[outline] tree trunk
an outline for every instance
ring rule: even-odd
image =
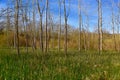
[[[98,28],[99,40],[99,53],[103,52],[102,51],[102,4],[101,0],[98,0]]]
[[[117,30],[118,38],[118,52],[120,52],[120,48],[119,50],[120,46],[120,40],[119,42],[120,38],[119,40],[120,36],[119,32],[120,26],[119,27],[120,21],[120,0],[119,0],[118,5],[118,22],[117,20],[118,26],[117,24],[118,28],[118,32]]]
[[[79,21],[79,51],[81,51],[81,33],[82,21],[81,8],[81,3],[80,5],[81,1],[79,0],[78,3],[78,9]]]
[[[116,39],[115,30],[115,26],[114,13],[113,9],[114,7],[112,2],[112,9],[111,7],[112,15],[112,25],[113,35],[114,47],[115,51],[117,51],[117,46]]]
[[[66,4],[65,0],[64,1],[63,5],[64,3],[64,16],[65,26],[64,33],[65,33],[64,40],[65,38],[64,45],[64,50],[66,55],[67,53],[67,21],[66,8]]]
[[[9,12],[9,6],[7,9],[7,25],[6,29],[7,41],[7,47],[9,48],[10,47],[9,42],[9,35],[10,23],[10,19],[9,15],[10,17]]]
[[[33,46],[33,51],[36,50],[36,31],[35,18],[35,6],[34,8],[35,1],[33,0],[33,33],[32,31],[33,35],[33,43],[32,48]]]
[[[61,34],[61,0],[59,0],[59,24],[58,37],[58,50],[59,52],[61,47],[60,46]]]
[[[115,51],[117,51],[117,47],[116,44],[117,46],[116,41],[116,37],[115,33],[114,20],[114,15],[112,11],[112,24],[113,34],[114,46]]]
[[[37,4],[38,10],[40,17],[40,48],[42,52],[44,51],[43,38],[43,26],[42,21],[44,8],[41,9],[40,4],[39,6],[39,1],[37,0]]]
[[[45,52],[47,52],[48,46],[48,39],[47,32],[47,28],[48,24],[47,26],[48,20],[47,16],[48,18],[48,0],[46,0],[46,20],[45,33]]]
[[[40,35],[41,39],[40,37],[41,41],[40,39],[41,43],[41,47],[42,53],[44,51],[43,40],[43,31],[42,20],[42,16],[41,14],[40,21],[41,21],[40,24],[41,25],[40,29],[40,33],[41,37]]]
[[[16,35],[16,42],[17,54],[19,55],[20,54],[19,45],[19,34],[18,25],[19,13],[19,0],[16,0],[15,13],[15,23]]]

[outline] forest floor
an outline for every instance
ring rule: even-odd
[[[120,53],[110,52],[104,52],[101,54],[98,53],[93,51],[86,52],[82,51],[84,52],[70,51],[66,56],[63,52],[51,51],[47,53],[40,53],[40,51],[36,51],[36,52],[29,51],[29,54],[25,53],[25,50],[22,50],[20,55],[18,56],[15,51],[16,50],[4,49],[0,49],[0,80],[120,80]]]

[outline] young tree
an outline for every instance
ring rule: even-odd
[[[53,25],[54,27],[53,17],[51,13],[50,12],[49,10],[49,28],[48,41],[48,46],[49,48],[49,43],[51,40],[51,47],[54,48],[54,30]]]
[[[118,52],[120,51],[119,47],[120,49],[120,40],[119,42],[120,38],[119,40],[120,36],[119,32],[120,26],[120,0],[118,0],[118,6],[117,4],[118,9],[117,22],[117,28],[118,40]]]
[[[60,45],[61,33],[61,0],[59,0],[59,24],[58,37],[58,51],[60,51]]]
[[[102,49],[102,0],[97,0],[98,2],[98,28],[99,40],[98,38],[99,44],[98,43],[99,46],[99,53],[101,53]]]
[[[86,38],[87,36],[86,41],[86,45],[87,43],[86,47],[89,51],[90,39],[89,26],[89,15],[87,10],[89,9],[87,7],[84,12],[86,17],[86,28],[85,26],[86,30]]]
[[[64,10],[64,15],[65,27],[64,32],[65,34],[64,39],[65,39],[64,46],[64,50],[66,55],[67,53],[67,38],[68,32],[67,34],[68,28],[68,23],[69,11],[71,10],[68,10],[68,13],[66,9],[67,9],[66,7],[66,0],[63,0]],[[70,9],[70,0],[68,0],[69,4],[69,8],[68,9]]]
[[[22,13],[22,22],[24,29],[25,35],[26,49],[26,53],[28,53],[28,14],[27,16],[28,12],[28,5],[29,5],[28,1],[25,3],[24,4],[22,0],[21,0],[20,4],[20,8]]]
[[[20,54],[19,45],[19,33],[18,26],[19,14],[19,0],[16,0],[15,4],[16,2],[15,7],[15,24],[16,36],[16,42],[17,54],[19,55]]]
[[[26,51],[28,54],[28,20],[27,13],[28,11],[26,6],[25,11],[25,27],[26,33],[25,33],[26,45]]]
[[[7,22],[6,29],[7,41],[7,46],[10,47],[9,42],[9,36],[10,24],[10,11],[9,4],[9,0],[8,0],[7,7]]]
[[[42,24],[43,20],[43,14],[45,5],[44,7],[44,5],[41,7],[40,8],[39,0],[37,0],[37,5],[40,18],[40,47],[43,53],[44,49],[43,40],[43,22]],[[43,0],[40,1],[42,2]]]
[[[86,26],[87,25],[83,24],[83,29],[82,27],[83,31],[82,29],[83,37],[84,49],[86,52],[87,48],[87,32],[85,28]]]
[[[48,12],[47,10],[48,14],[48,22],[47,20],[48,24],[47,22],[48,28],[48,40],[47,41],[48,51],[50,47],[50,40],[51,42],[51,47],[54,48],[54,33],[53,35],[54,29],[53,28],[54,24],[53,20],[54,16],[52,14],[50,9],[50,5],[48,5]]]
[[[78,9],[79,21],[79,51],[81,51],[81,33],[82,25],[82,21],[81,8],[81,0],[78,0]]]
[[[33,45],[32,43],[33,51],[36,49],[36,18],[35,11],[36,13],[35,3],[36,5],[35,0],[32,0],[33,4],[32,3],[33,9],[33,26],[32,30],[33,28],[32,35],[32,39],[33,39],[32,41]]]
[[[45,32],[45,52],[47,52],[48,46],[48,37],[47,33],[49,33],[47,31],[48,27],[47,29],[48,25],[48,2],[49,4],[48,0],[46,0],[46,19]]]
[[[113,0],[111,1],[112,3],[111,11],[112,13],[112,24],[113,36],[114,46],[114,48],[117,52],[117,45],[116,41],[115,28],[115,21],[114,8],[114,4]]]

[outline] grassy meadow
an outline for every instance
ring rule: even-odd
[[[83,51],[79,52],[75,51],[69,51],[67,55],[66,56],[63,52],[51,51],[47,52],[49,53],[42,53],[39,51],[38,50],[34,52],[30,51],[29,51],[28,55],[25,51],[26,50],[21,50],[21,52],[20,56],[17,55],[15,50],[13,49],[0,49],[0,80],[119,80],[120,78],[120,54],[115,52],[104,52],[101,54],[98,53],[94,51],[89,51],[85,52]]]
[[[0,80],[120,80],[120,0],[0,0]]]

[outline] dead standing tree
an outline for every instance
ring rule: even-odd
[[[28,11],[26,6],[25,11],[25,28],[26,32],[25,36],[26,42],[26,51],[28,54],[28,31],[29,33],[28,28],[28,22],[27,11]]]
[[[39,0],[37,0],[37,5],[40,18],[40,47],[43,53],[44,49],[43,40],[43,22],[42,24],[43,20],[43,14],[45,6],[44,5],[41,7],[40,8]],[[43,0],[40,1],[42,2]]]
[[[86,51],[89,50],[90,46],[90,39],[91,41],[90,37],[90,33],[89,28],[90,28],[89,23],[90,22],[89,15],[89,7],[91,7],[89,5],[85,6],[83,9],[81,5],[81,10],[85,16],[86,18],[84,25],[85,31],[82,31],[86,33],[84,35],[85,39],[85,43],[86,49],[85,48]],[[85,4],[86,4],[86,3],[85,2]],[[81,15],[81,17],[82,17],[82,16]],[[81,21],[81,23],[82,23],[82,22]]]
[[[59,24],[58,37],[58,51],[60,51],[61,46],[60,46],[61,34],[61,0],[59,0]]]
[[[36,9],[36,5],[35,7],[36,3],[35,0],[32,0],[33,12],[32,10],[33,14],[33,25],[32,30],[33,28],[32,33],[32,45],[33,51],[36,50],[36,14],[35,16]]]
[[[51,48],[54,48],[54,21],[53,16],[50,12],[49,10],[49,26],[48,33],[49,31],[48,38],[48,48],[51,40]]]
[[[66,9],[67,9],[66,6],[66,0],[63,0],[64,10],[64,15],[65,27],[64,32],[65,34],[64,39],[65,39],[64,46],[64,50],[66,55],[67,53],[67,38],[68,32],[67,34],[68,30],[68,20],[70,8],[70,0],[68,0],[69,4],[68,13]]]
[[[28,31],[29,33],[28,28],[28,20],[29,22],[28,18],[28,14],[29,4],[28,0],[27,0],[25,4],[23,1],[24,0],[20,0],[21,2],[20,3],[20,7],[22,14],[22,22],[24,29],[25,35],[26,49],[26,53],[28,53],[28,42],[29,44],[28,35]]]
[[[98,42],[99,48],[99,53],[103,52],[102,51],[102,0],[97,0],[98,4],[98,28],[99,40],[98,38],[99,44]]]
[[[16,0],[15,5],[15,26],[16,34],[15,32],[16,36],[16,42],[17,54],[19,55],[20,54],[19,43],[19,32],[18,28],[19,24],[18,26],[19,14],[19,1],[21,0]]]
[[[9,40],[9,36],[10,24],[11,26],[10,21],[10,11],[9,4],[9,0],[8,0],[7,7],[7,14],[6,19],[7,17],[7,24],[6,31],[7,41],[7,45],[9,49],[10,47]]]
[[[116,41],[115,28],[115,21],[114,8],[114,4],[113,0],[111,1],[112,3],[111,11],[112,13],[112,18],[111,16],[112,20],[112,25],[113,35],[114,47],[115,51],[117,51],[117,45]]]
[[[120,32],[119,34],[120,25],[120,0],[118,0],[118,6],[117,4],[118,9],[117,22],[117,28],[118,40],[118,52],[120,52],[120,48],[119,50],[120,46],[120,40],[119,42],[120,38]]]
[[[48,28],[48,2],[49,4],[48,0],[46,0],[46,19],[45,32],[45,52],[47,52],[48,48],[48,33],[47,28],[48,30],[47,26]]]
[[[79,22],[79,51],[81,51],[81,33],[82,25],[82,21],[81,8],[81,0],[78,0],[78,10]]]

